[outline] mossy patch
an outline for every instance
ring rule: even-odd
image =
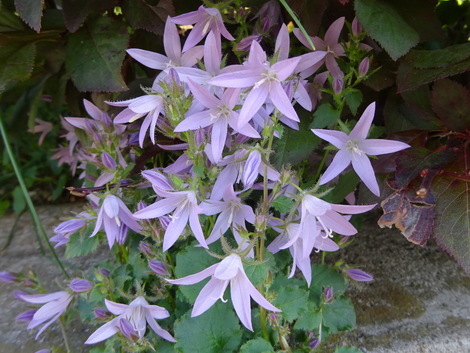
[[[404,288],[398,285],[387,282],[383,282],[380,286],[375,287],[371,290],[355,293],[353,300],[356,309],[357,321],[358,325],[372,325],[381,324],[405,318],[415,318],[420,316],[425,310],[421,301]]]

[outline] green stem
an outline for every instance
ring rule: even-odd
[[[312,49],[313,50],[315,50],[315,47],[310,37],[303,26],[300,21],[291,8],[286,2],[285,0],[280,0],[281,3],[292,18],[302,33],[305,37]]]
[[[62,335],[64,340],[64,343],[67,353],[69,353],[71,352],[68,341],[64,326],[62,317],[60,317],[58,321],[60,326]]]
[[[34,223],[40,234],[44,239],[55,261],[59,267],[66,278],[70,278],[51,244],[37,213],[33,203],[29,195],[26,185],[22,176],[18,165],[11,149],[1,115],[0,117],[0,132],[4,141],[6,151],[14,170],[30,212]]]

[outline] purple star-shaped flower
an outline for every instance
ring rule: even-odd
[[[375,195],[379,196],[380,192],[373,168],[367,155],[381,155],[396,152],[410,147],[408,144],[397,141],[382,139],[366,139],[369,130],[375,113],[375,102],[369,105],[364,112],[354,128],[349,135],[343,132],[339,131],[319,129],[312,129],[312,132],[321,138],[329,142],[339,149],[330,165],[320,179],[320,184],[324,184],[331,180],[338,175],[352,163],[353,168],[364,183]]]
[[[222,17],[218,9],[214,8],[206,8],[201,5],[198,10],[177,16],[170,19],[173,23],[181,25],[194,25],[183,47],[183,52],[187,51],[198,43],[211,31],[213,32],[219,43],[221,35],[230,40],[236,40],[227,30],[223,22]]]
[[[164,339],[171,342],[176,342],[169,332],[159,326],[155,319],[164,319],[170,316],[168,312],[165,308],[155,305],[150,305],[143,296],[139,296],[128,305],[119,303],[104,299],[108,310],[112,313],[118,316],[96,330],[87,340],[84,344],[93,344],[105,340],[124,328],[120,324],[121,320],[125,319],[130,325],[130,330],[136,335],[135,339],[139,340],[143,338],[145,334],[147,323],[155,333]]]
[[[253,41],[250,49],[250,53],[246,64],[239,70],[219,75],[210,80],[209,83],[216,86],[238,88],[247,88],[252,87],[248,94],[240,112],[239,123],[239,128],[248,123],[266,101],[268,98],[278,110],[288,118],[295,121],[300,121],[292,105],[291,100],[284,90],[281,83],[285,81],[289,76],[293,74],[300,59],[299,57],[287,59],[279,61],[272,65],[267,62],[266,54],[258,42]]]
[[[192,190],[184,191],[174,191],[168,188],[170,185],[166,178],[157,172],[148,170],[142,172],[142,175],[151,182],[154,190],[162,199],[136,212],[133,217],[140,219],[151,219],[163,216],[173,212],[170,216],[171,221],[166,230],[163,242],[163,251],[168,250],[176,241],[183,232],[188,222],[193,233],[197,240],[203,247],[207,248],[207,246],[198,216],[203,211],[197,203],[196,193]]]
[[[222,153],[226,140],[228,132],[228,125],[237,132],[249,137],[258,138],[261,137],[256,130],[248,124],[239,128],[238,124],[238,113],[233,110],[239,98],[240,89],[226,89],[220,99],[213,95],[201,86],[193,81],[189,80],[188,84],[196,100],[208,109],[190,115],[175,127],[175,132],[179,132],[212,126],[211,141],[212,156],[215,163],[222,159]]]
[[[242,261],[239,255],[232,253],[220,262],[209,267],[198,273],[181,278],[167,281],[173,284],[184,285],[189,285],[197,283],[210,276],[213,276],[203,288],[196,299],[191,315],[193,317],[200,315],[209,309],[219,298],[224,302],[223,295],[229,283],[230,283],[232,303],[238,316],[245,327],[252,331],[250,297],[266,309],[275,312],[280,312],[280,310],[267,301],[257,289],[253,285],[248,278],[243,267]]]

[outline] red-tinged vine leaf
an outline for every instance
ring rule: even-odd
[[[449,79],[444,79],[436,82],[433,87],[432,94],[432,106],[434,111],[443,122],[448,129],[455,131],[464,131],[470,128],[470,90],[456,82]]]
[[[160,0],[155,7],[144,0],[123,0],[122,7],[124,16],[133,29],[143,29],[158,35],[163,35],[165,23],[168,16],[174,16],[175,10],[172,0]]]
[[[442,68],[420,69],[413,68],[409,63],[402,63],[399,68],[397,74],[397,92],[399,93],[416,87],[425,84],[441,79],[463,73],[470,70],[470,58],[451,66]]]
[[[447,149],[436,151],[431,151],[425,148],[414,147],[401,152],[396,159],[396,172],[395,176],[394,189],[399,190],[406,188],[411,183],[413,179],[426,172],[426,170],[439,169],[452,162],[455,158],[455,152]]]
[[[420,186],[415,188],[413,187],[399,190],[393,193],[380,204],[384,213],[378,221],[378,225],[382,228],[387,227],[391,228],[393,225],[400,230],[405,237],[411,242],[420,245],[425,245],[432,233],[433,229],[435,213],[434,214],[435,200],[430,191],[429,186],[433,178],[437,174],[438,170],[433,170],[424,177]],[[396,184],[391,186],[396,189]]]
[[[98,1],[94,0],[62,0],[63,14],[66,26],[69,32],[73,33],[77,31],[84,22],[85,20],[90,14],[95,13],[103,12],[108,9],[112,9],[114,5],[118,4],[116,0],[102,0]]]
[[[128,44],[129,36],[125,25],[121,22],[115,21],[108,17],[102,17],[91,21],[89,21],[75,33],[70,36],[66,49],[67,54],[66,59],[66,67],[71,76],[74,83],[79,90],[83,92],[88,91],[95,91],[116,92],[128,89],[121,75],[121,68],[122,64]]]
[[[360,22],[369,35],[378,42],[387,52],[394,61],[406,54],[413,47],[418,44],[420,39],[418,33],[406,22],[402,16],[393,5],[393,1],[377,0],[355,0],[355,6],[356,14]]]
[[[440,247],[453,256],[465,271],[470,275],[470,159],[470,152],[467,145],[467,151],[461,154],[460,160],[453,164],[451,168],[448,168],[444,174],[436,178],[432,185],[432,190],[436,197],[437,204],[435,210],[436,214],[434,235],[437,242]]]
[[[26,22],[29,26],[37,32],[40,32],[41,28],[41,21],[43,6],[43,0],[15,0],[15,8],[21,19]]]
[[[2,45],[0,48],[0,92],[4,90],[8,82],[12,80],[21,80],[26,79],[30,76],[33,69],[36,52],[36,44],[33,42],[13,42],[6,45]]]

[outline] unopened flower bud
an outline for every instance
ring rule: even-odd
[[[149,268],[154,272],[157,274],[164,276],[170,275],[164,263],[161,262],[157,260],[150,260],[148,264]]]
[[[334,93],[336,94],[340,94],[343,89],[344,84],[342,79],[340,78],[335,78],[333,81],[332,85]]]
[[[369,66],[370,62],[369,57],[366,57],[360,62],[358,70],[359,77],[367,76],[366,75],[369,70]]]
[[[0,281],[6,282],[9,283],[13,283],[18,280],[18,277],[16,275],[9,272],[0,272]]]
[[[195,139],[196,146],[199,147],[205,142],[205,134],[204,129],[200,128],[196,130],[194,135]]]
[[[147,242],[141,241],[139,244],[139,248],[140,252],[146,256],[147,257],[152,257],[155,255],[151,247]]]
[[[139,337],[129,321],[127,319],[123,318],[119,320],[119,329],[124,336],[128,339],[134,342],[138,340],[140,338]]]
[[[260,42],[262,37],[258,35],[252,35],[245,38],[244,38],[237,44],[236,49],[238,51],[248,51],[250,48],[253,41],[257,41],[258,43]]]
[[[42,350],[37,351],[34,353],[50,353],[50,350],[46,349],[42,349]]]
[[[310,349],[314,349],[318,348],[321,342],[320,341],[318,338],[313,338],[309,343],[309,347]]]
[[[85,279],[81,279],[77,278],[72,280],[69,285],[69,288],[76,293],[80,293],[90,291],[93,287],[92,283],[89,281]]]
[[[355,17],[352,22],[352,32],[354,36],[357,36],[363,32],[363,29],[357,18],[358,17]]]
[[[328,287],[323,291],[324,301],[325,302],[331,302],[333,298],[333,293],[334,295],[333,289],[332,287]]]
[[[23,321],[30,322],[33,318],[34,315],[37,311],[37,309],[32,309],[34,310],[29,310],[22,313],[17,316],[16,319],[18,321]]]
[[[96,318],[101,319],[106,319],[111,317],[111,313],[108,311],[104,309],[100,308],[95,308],[93,311],[94,314]]]
[[[116,167],[116,163],[113,157],[108,154],[109,153],[103,152],[102,155],[102,161],[104,166],[109,169],[114,170]]]
[[[357,269],[347,269],[345,272],[347,276],[356,281],[363,282],[373,281],[373,279],[374,279],[372,275],[365,272],[361,270]]]

